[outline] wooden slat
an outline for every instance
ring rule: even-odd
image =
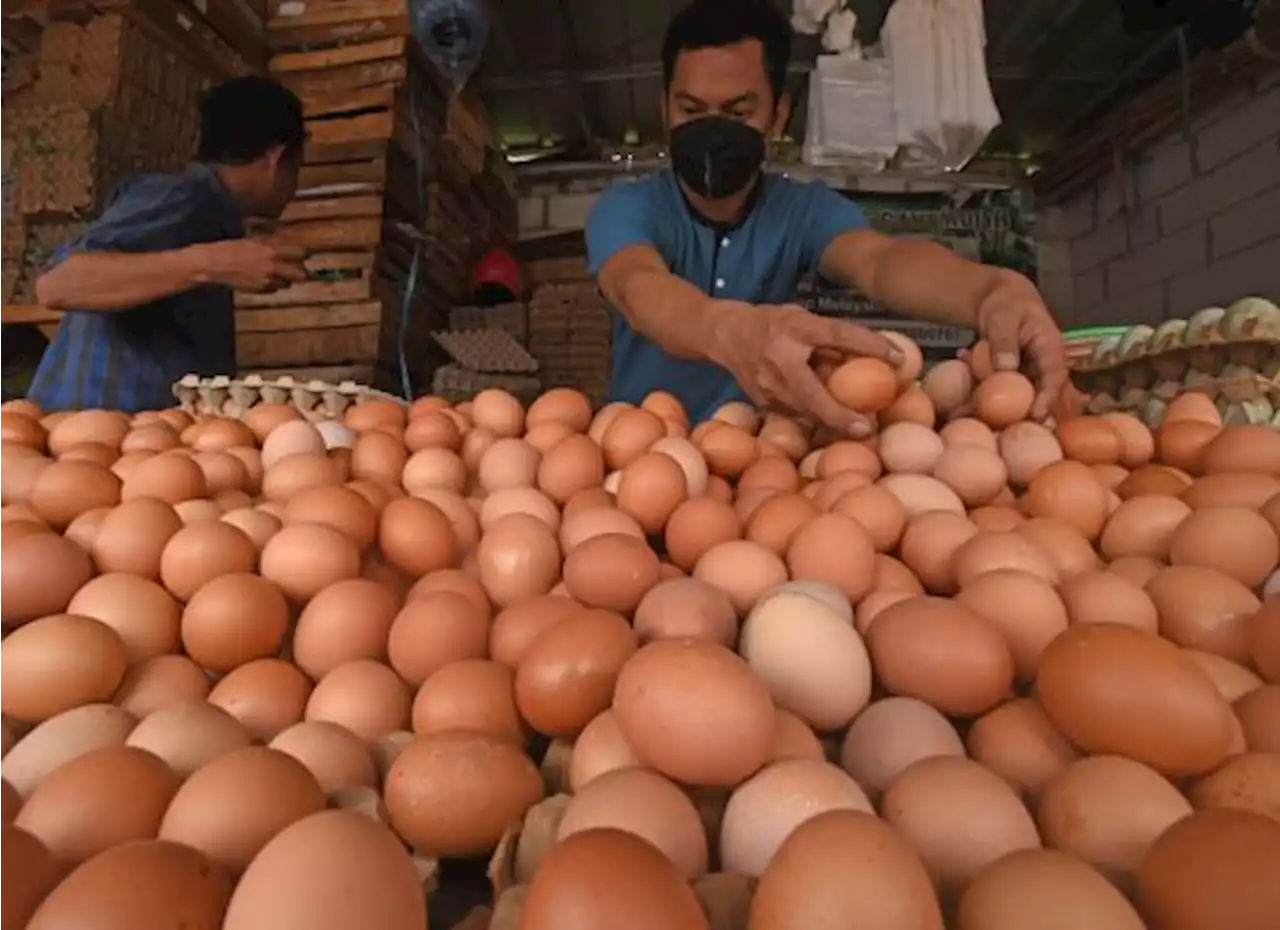
[[[327,93],[307,93],[300,95],[305,118],[379,108],[391,108],[395,99],[395,85],[384,85]]]
[[[386,186],[387,166],[385,157],[371,160],[305,165],[301,170],[299,180],[299,193],[302,194],[308,190],[340,184],[361,184],[370,185],[373,190],[381,190]]]
[[[49,309],[36,305],[5,305],[0,310],[0,320],[5,324],[29,324],[56,323],[61,317],[61,312]]]
[[[378,323],[381,317],[382,308],[380,301],[365,301],[357,303],[345,303],[326,306],[315,305],[236,310],[236,333],[293,332],[347,327]]]
[[[325,304],[342,304],[369,300],[374,296],[373,281],[369,275],[350,280],[328,281],[310,281],[301,283],[276,291],[262,294],[240,293],[236,295],[236,306],[244,308],[292,307],[307,305],[314,309],[314,305]]]
[[[376,40],[392,36],[412,36],[412,23],[406,12],[402,15],[328,24],[285,26],[270,29],[266,34],[267,46],[274,51],[348,42]]]
[[[269,71],[276,74],[291,72],[324,70],[362,63],[376,62],[386,59],[402,59],[406,53],[406,37],[396,36],[388,38],[362,43],[312,51],[282,53],[272,57],[268,64]]]
[[[339,384],[345,381],[353,381],[359,384],[371,384],[374,377],[374,366],[370,364],[357,364],[355,365],[244,369],[239,370],[240,377],[255,374],[268,381],[273,381],[287,375],[298,381],[318,380],[331,384]]]
[[[345,220],[323,220],[293,224],[279,231],[281,239],[301,245],[312,251],[333,251],[347,249],[371,248],[378,245],[382,237],[382,222],[380,218],[358,218]]]
[[[316,144],[309,141],[304,149],[304,166],[318,165],[337,162],[350,162],[375,159],[385,156],[388,147],[386,141],[376,140],[367,140],[354,142],[342,142],[331,144]]]
[[[318,71],[278,74],[278,80],[299,95],[306,94],[334,93],[390,83],[399,84],[405,81],[407,74],[407,61],[403,59],[387,59]]]
[[[388,140],[392,137],[396,122],[394,114],[389,111],[380,111],[349,117],[342,117],[307,121],[308,144],[315,145],[345,144],[364,141]]]
[[[377,357],[380,324],[374,324],[306,331],[264,332],[249,332],[238,334],[236,339],[238,364],[245,368],[259,368],[301,365],[319,365],[361,362],[368,363]]]
[[[374,18],[404,16],[408,15],[408,0],[308,0],[303,4],[282,0],[271,0],[267,24],[269,30],[302,26],[329,25]]]
[[[250,73],[255,68],[244,56],[234,49],[200,16],[192,10],[170,0],[95,0],[94,6],[99,9],[123,12],[179,54],[197,59],[202,67],[213,75],[225,77]]]
[[[362,217],[380,217],[383,212],[382,198],[375,195],[364,195],[360,196],[341,196],[293,201],[285,209],[280,218],[280,222],[287,224],[305,221],[328,219]]]
[[[371,253],[343,252],[313,254],[304,260],[304,265],[307,270],[313,273],[332,270],[368,270],[373,268],[375,263],[375,256]]]

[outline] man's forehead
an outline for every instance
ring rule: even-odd
[[[687,94],[709,103],[716,103],[754,91],[758,93],[769,85],[762,42],[751,39],[733,45],[683,50],[677,58],[672,78],[672,92]]]

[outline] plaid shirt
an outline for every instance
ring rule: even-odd
[[[62,316],[56,335],[45,350],[27,396],[46,411],[103,408],[134,412],[173,406],[172,383],[190,371],[204,376],[235,373],[234,303],[230,288],[204,286],[119,313],[69,310]],[[195,164],[183,173],[143,175],[119,185],[100,217],[78,238],[57,249],[48,266],[53,267],[75,252],[96,251],[143,253],[171,250],[198,243],[243,237],[245,229],[216,173],[208,165]]]

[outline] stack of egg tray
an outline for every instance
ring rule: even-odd
[[[463,331],[485,329],[498,329],[506,332],[522,344],[527,344],[529,315],[527,304],[512,302],[487,307],[465,306],[456,306],[451,309],[449,315],[449,329],[457,331]]]
[[[533,375],[538,369],[538,362],[508,333],[501,329],[448,330],[432,334],[435,341],[449,353],[452,361],[438,368],[433,377],[433,393],[452,402],[467,400],[484,390],[495,388],[508,391],[528,404],[542,391],[542,381]]]
[[[588,281],[542,285],[535,289],[529,308],[529,350],[538,361],[546,387],[571,387],[582,391],[597,404],[607,395],[611,364],[611,339],[612,323],[606,303],[594,285]]]
[[[336,384],[317,380],[303,381],[285,375],[269,381],[253,374],[240,379],[225,375],[209,377],[189,373],[173,385],[173,393],[181,408],[193,416],[208,415],[240,418],[258,404],[290,404],[309,420],[337,419],[350,405],[378,401],[404,402],[394,395],[351,381]]]
[[[1153,428],[1161,424],[1166,406],[1181,393],[1200,392],[1212,397],[1226,424],[1262,424],[1280,426],[1280,307],[1262,297],[1245,297],[1224,308],[1208,307],[1185,319],[1169,320],[1157,326],[1135,325],[1097,341],[1089,357],[1071,360],[1073,384],[1086,395],[1085,411],[1089,413],[1127,412],[1136,415]]]

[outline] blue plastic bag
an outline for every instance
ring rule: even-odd
[[[461,88],[478,66],[486,43],[489,25],[481,0],[412,0],[411,9],[414,35],[426,54],[457,87]]]

